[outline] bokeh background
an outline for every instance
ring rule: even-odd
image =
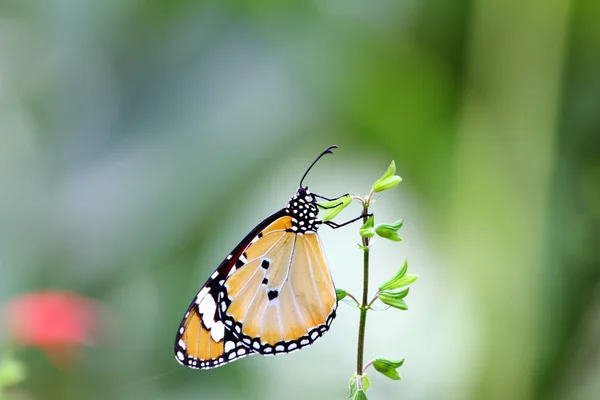
[[[5,303],[26,292],[63,289],[97,300],[111,312],[110,334],[95,346],[83,346],[70,366],[58,365],[37,348],[21,349],[14,355],[27,366],[27,379],[6,394],[13,399],[344,399],[355,362],[357,311],[342,304],[332,330],[310,349],[282,357],[251,357],[212,371],[194,371],[178,366],[171,353],[174,335],[184,311],[206,277],[252,226],[285,204],[309,163],[328,145],[337,144],[341,149],[319,162],[306,181],[312,190],[330,197],[349,192],[365,194],[394,158],[405,182],[385,195],[373,208],[379,223],[404,218],[403,243],[375,241],[371,291],[408,258],[409,272],[421,275],[407,299],[410,310],[368,314],[366,357],[406,358],[399,383],[372,372],[371,399],[600,399],[600,3],[593,0],[516,1],[338,0],[301,1],[85,0],[0,0],[0,302]],[[322,236],[336,285],[357,294],[361,285],[361,255],[356,246],[358,224],[335,232],[323,227]],[[341,221],[360,212],[355,204],[337,217]],[[5,328],[1,338],[6,346],[13,340]]]

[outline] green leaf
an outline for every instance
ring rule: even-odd
[[[393,289],[395,289],[409,285],[415,282],[419,277],[419,275],[413,274],[407,274],[399,280],[398,281]]]
[[[390,279],[379,287],[380,291],[397,289],[408,285],[414,282],[418,279],[418,275],[410,274],[406,274],[408,265],[406,260],[403,265],[399,271]]]
[[[354,373],[349,382],[350,388],[350,393],[348,397],[349,398],[353,398],[357,390],[356,373]]]
[[[394,241],[400,241],[403,239],[398,235],[397,231],[401,228],[403,224],[403,220],[399,220],[392,224],[380,224],[375,228],[375,232],[381,237]]]
[[[382,291],[378,294],[378,298],[385,304],[389,305],[395,308],[402,310],[407,310],[408,308],[407,304],[405,303],[403,299],[409,293],[409,288],[401,292]]]
[[[395,173],[396,171],[396,167],[395,162],[396,161],[392,160],[388,168],[384,174],[380,179],[381,180],[386,179],[392,177]]]
[[[393,159],[390,165],[384,175],[374,183],[372,188],[373,192],[380,192],[394,187],[399,184],[402,180],[400,176],[394,175],[396,170],[395,161],[394,163]]]
[[[343,299],[347,296],[347,292],[345,290],[336,288],[336,296],[338,301],[342,300]]]
[[[362,237],[369,238],[374,236],[375,235],[374,224],[374,215],[370,215],[367,220],[361,227],[359,231],[359,232]]]
[[[357,382],[357,376],[355,372],[349,382],[350,384],[350,393],[348,397],[349,398],[354,398],[352,399],[356,398],[354,397],[358,389]],[[370,386],[370,380],[366,374],[362,374],[364,375],[361,375],[361,384],[362,388],[359,390],[366,391]]]
[[[360,250],[365,251],[366,251],[371,247],[369,246],[363,246],[362,244],[358,243],[357,244]]]
[[[389,226],[391,229],[398,230],[403,226],[403,220],[401,219],[391,224],[385,226]]]
[[[377,181],[377,183],[373,185],[373,186],[372,190],[375,192],[379,192],[390,189],[398,185],[402,180],[403,179],[399,176],[395,175],[391,177],[386,179]]]
[[[401,268],[394,276],[379,287],[379,291],[393,289],[397,281],[401,279],[406,273],[408,266],[406,259],[404,263]]]
[[[318,203],[321,207],[325,209],[322,220],[324,222],[330,221],[352,202],[352,196],[348,195],[341,198],[332,201],[320,202]]]
[[[370,380],[367,375],[363,373],[363,375],[361,375],[361,380],[362,390],[366,392],[370,386]]]
[[[368,400],[368,399],[364,391],[362,390],[357,390],[353,398],[353,400]]]
[[[401,378],[396,369],[400,367],[404,363],[404,359],[397,361],[392,361],[384,359],[378,358],[374,361],[373,365],[376,370],[382,374],[394,380],[400,380]]]

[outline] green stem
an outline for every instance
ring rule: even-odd
[[[357,361],[357,375],[361,377],[363,370],[363,363],[364,343],[366,320],[368,305],[368,283],[369,261],[369,245],[370,239],[364,237],[362,238],[363,252],[363,288],[362,303],[360,309],[360,314],[358,338]],[[363,224],[367,222],[368,216],[368,211],[369,203],[365,202],[363,205]]]

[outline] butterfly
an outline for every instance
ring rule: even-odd
[[[317,203],[317,198],[334,201],[343,197],[331,199],[311,193],[302,183],[310,170],[322,156],[332,152],[336,145],[329,147],[316,158],[303,175],[298,189],[286,206],[258,224],[233,250],[218,267],[199,291],[186,312],[176,335],[174,352],[176,360],[184,366],[197,369],[212,369],[252,354],[273,355],[293,352],[311,345],[327,331],[336,315],[337,301],[334,285],[317,231],[323,223],[335,229],[358,220],[362,216],[338,225],[331,221],[324,222],[318,218],[319,208],[330,208]]]

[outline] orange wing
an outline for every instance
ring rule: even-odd
[[[224,328],[222,321],[217,321],[208,329],[202,320],[202,316],[194,309],[186,317],[180,329],[176,346],[176,359],[183,365],[193,368],[198,368],[205,369],[217,367],[221,365],[246,356],[250,355],[254,352],[241,344],[243,343],[234,336],[230,330]]]
[[[327,330],[335,316],[337,305],[335,290],[317,232],[298,233],[287,231],[276,231],[265,236],[247,250],[249,263],[229,276],[224,285],[226,292],[225,300],[228,304],[223,316],[224,322],[243,343],[256,352],[265,355],[291,352],[311,344]]]
[[[251,349],[246,346],[226,327],[222,318],[222,313],[226,308],[224,284],[228,277],[247,263],[247,252],[252,252],[254,248],[261,240],[279,232],[284,232],[288,227],[289,217],[282,217],[282,211],[268,218],[256,227],[232,252],[215,271],[201,289],[189,307],[181,323],[175,339],[175,356],[178,362],[187,367],[204,369],[213,368],[254,353]]]
[[[193,368],[213,368],[251,354],[271,355],[291,352],[312,344],[327,331],[334,318],[337,305],[335,290],[319,238],[316,231],[298,232],[297,219],[288,215],[283,210],[264,221],[245,238],[217,269],[199,292],[186,313],[176,336],[175,349],[176,359],[183,365]]]

